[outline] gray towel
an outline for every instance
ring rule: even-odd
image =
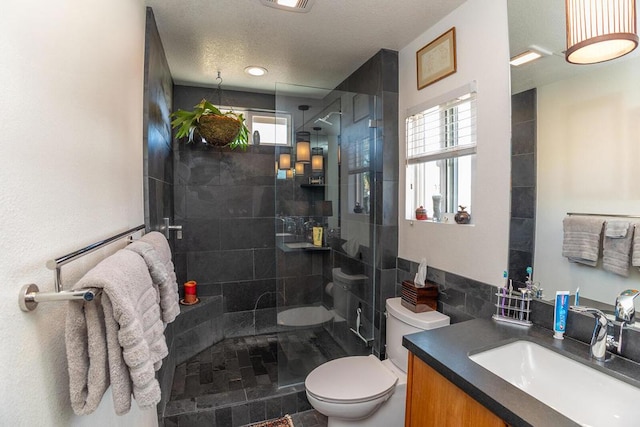
[[[70,398],[72,408],[77,415],[86,415],[95,411],[109,385],[109,377],[107,357],[107,348],[104,316],[100,300],[100,294],[98,294],[93,302],[87,303],[83,301],[70,301],[68,307],[65,328],[65,342],[67,355],[70,386]]]
[[[634,226],[635,233],[634,231],[632,253],[632,266],[640,268],[640,223],[636,223]]]
[[[628,232],[629,226],[629,221],[607,221],[605,228],[605,234],[603,246],[603,269],[625,277],[629,276],[629,267],[633,232]]]
[[[618,238],[622,238],[626,237],[628,232],[631,225],[628,221],[607,221],[605,225],[605,237]]]
[[[98,335],[101,345],[95,352],[98,362],[104,359],[102,352],[106,351],[115,409],[119,416],[129,411],[132,391],[139,407],[144,409],[154,407],[160,400],[160,388],[155,376],[154,365],[158,365],[168,352],[163,332],[164,328],[157,300],[157,291],[154,289],[148,268],[142,257],[132,251],[120,250],[91,269],[73,288],[93,288],[102,289],[101,305],[104,316],[105,333]],[[104,382],[103,378],[89,375],[84,378],[71,371],[72,364],[85,363],[84,369],[90,370],[95,359],[90,355],[84,360],[80,358],[85,352],[70,345],[76,342],[83,342],[82,332],[90,333],[80,328],[67,328],[67,347],[70,369],[70,386],[75,390],[80,388],[95,389]],[[94,302],[81,303],[86,313]],[[77,316],[77,310],[70,310],[72,320]],[[73,301],[70,306],[78,303]],[[71,394],[73,399],[74,393],[72,389]]]
[[[151,245],[155,251],[158,257],[160,262],[164,264],[164,268],[166,273],[166,277],[162,278],[160,272],[154,278],[154,272],[151,271],[152,277],[158,286],[163,320],[166,323],[172,323],[180,312],[178,286],[170,247],[167,240],[164,235],[156,231],[152,231],[144,235],[138,242]],[[152,258],[146,263],[158,264]],[[134,245],[133,249],[137,249]]]
[[[604,220],[595,218],[571,216],[567,216],[563,221],[564,236],[563,240],[562,255],[568,258],[570,262],[580,263],[594,267],[596,266],[600,253],[600,245]]]

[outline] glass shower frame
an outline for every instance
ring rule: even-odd
[[[274,156],[275,171],[274,180],[276,249],[275,253],[276,281],[276,332],[278,336],[278,386],[283,387],[303,383],[308,373],[317,366],[337,357],[371,354],[376,332],[374,328],[375,300],[376,221],[374,160],[376,156],[376,97],[371,95],[284,84],[276,84],[276,114],[292,114],[292,147],[275,147]],[[305,166],[305,174],[295,174],[295,136],[298,131],[310,132],[311,148],[322,148],[324,159],[323,175],[313,172],[310,164]],[[342,272],[358,278],[352,287],[338,292],[332,278],[334,268],[340,268]],[[290,154],[291,172],[279,170],[280,154]],[[313,225],[322,229],[321,247],[312,246]],[[309,109],[304,111],[304,124],[300,105],[308,105]]]

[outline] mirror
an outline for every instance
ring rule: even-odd
[[[540,281],[546,299],[552,299],[556,290],[569,290],[573,293],[579,286],[581,296],[612,305],[620,291],[638,286],[640,275],[637,268],[630,267],[628,278],[603,270],[601,258],[596,268],[570,263],[562,255],[562,221],[568,212],[609,214],[640,215],[640,78],[640,48],[619,59],[595,65],[573,65],[565,62],[565,4],[556,0],[510,0],[508,4],[510,48],[512,57],[534,45],[551,53],[529,64],[511,68],[512,94],[536,88],[536,189],[534,281]],[[639,218],[623,219],[640,223]]]

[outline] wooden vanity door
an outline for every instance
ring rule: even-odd
[[[405,427],[425,427],[429,426],[448,427],[506,427],[506,423],[459,388],[414,355],[409,353],[408,377],[406,406]]]

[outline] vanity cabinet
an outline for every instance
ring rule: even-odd
[[[505,422],[413,354],[409,352],[409,355],[405,427],[448,426],[499,427],[509,426]]]

